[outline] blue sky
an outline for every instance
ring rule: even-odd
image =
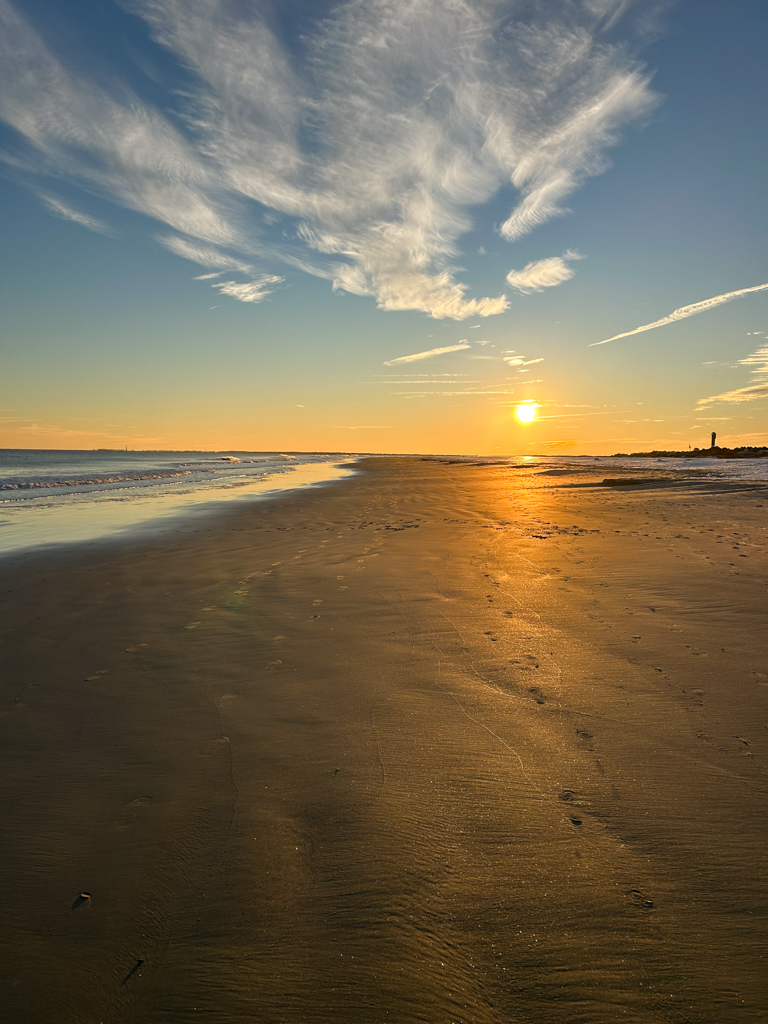
[[[768,290],[732,295],[768,283],[766,260],[765,4],[613,0],[502,3],[423,0],[309,4],[244,0],[0,1],[0,201],[3,213],[0,445],[39,447],[194,447],[325,450],[603,453],[705,444],[713,428],[725,444],[768,444]],[[514,413],[519,403],[536,405],[537,420],[522,425]],[[676,320],[631,334],[683,309]]]

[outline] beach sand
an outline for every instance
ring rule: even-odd
[[[4,563],[0,603],[0,914],[0,987],[4,1018],[14,1024],[183,1024],[187,1022],[561,1024],[764,1022],[768,1014],[768,627],[768,489],[690,479],[673,483],[633,469],[634,486],[600,484],[617,470],[540,471],[435,459],[365,460],[354,478],[181,526],[174,538],[113,541],[54,556],[21,555]]]

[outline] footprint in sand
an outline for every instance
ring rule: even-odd
[[[147,647],[149,645],[146,643],[141,643],[134,646],[127,648],[126,651],[127,653],[131,653],[143,648]]]
[[[339,591],[345,591],[343,590],[349,589],[349,587],[345,585],[343,585],[339,587]]]
[[[315,615],[310,616],[308,621],[311,621],[316,620],[320,618],[320,616],[319,614],[315,614]]]
[[[592,748],[591,740],[595,737],[585,729],[576,726],[576,733],[579,740],[585,743],[590,751]]]
[[[646,910],[652,909],[654,906],[653,900],[649,898],[639,889],[632,889],[627,894],[639,908]]]
[[[130,801],[127,805],[127,807],[135,809],[147,806],[152,802],[152,797],[145,795]]]
[[[312,602],[313,606],[318,606],[322,604],[323,603],[321,599],[317,599]]]
[[[201,625],[201,621],[197,621],[190,624],[184,627],[184,629],[188,630],[192,630],[197,628]]]
[[[279,644],[283,642],[288,638],[284,635],[278,635],[274,637],[273,638],[273,643],[278,644]]]
[[[564,789],[559,795],[559,799],[564,802],[571,803],[576,799],[576,793],[569,789]]]
[[[89,682],[98,680],[104,675],[108,673],[109,669],[105,669],[97,672],[84,678],[84,680]]]
[[[266,669],[271,671],[279,668],[283,664],[282,660],[273,660],[275,661],[267,662]]]
[[[114,824],[120,829],[125,829],[133,825],[137,818],[138,814],[152,803],[152,797],[147,795],[143,795],[131,801],[125,805],[125,811],[121,819]]]

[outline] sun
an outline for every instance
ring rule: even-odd
[[[529,423],[534,421],[536,417],[536,411],[537,407],[535,403],[519,404],[516,409],[517,418],[523,423]]]

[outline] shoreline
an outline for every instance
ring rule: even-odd
[[[288,473],[277,472],[236,487],[200,489],[195,491],[145,496],[139,493],[126,497],[113,490],[70,496],[82,500],[80,504],[68,503],[59,496],[51,496],[49,504],[36,507],[0,503],[0,560],[26,552],[62,550],[80,545],[98,545],[113,539],[119,543],[176,533],[200,520],[216,517],[217,513],[266,500],[273,500],[287,494],[345,479],[348,474],[354,472],[355,459],[351,456],[344,462],[300,465]]]
[[[768,996],[760,951],[768,936],[766,791],[768,692],[766,487],[726,481],[600,486],[603,466],[538,470],[424,457],[361,459],[353,477],[235,509],[171,538],[110,539],[96,550],[17,556],[0,597],[0,735],[2,972],[7,1011],[24,1024],[106,1021],[318,1021],[611,1022],[759,1022]]]

